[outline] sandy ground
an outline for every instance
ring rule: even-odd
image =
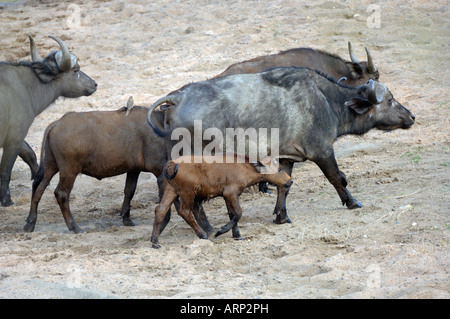
[[[28,33],[33,34],[42,56],[57,48],[47,34],[59,35],[79,58],[82,69],[99,83],[98,91],[92,96],[75,99],[59,99],[36,119],[26,138],[39,157],[42,137],[47,125],[69,111],[110,110],[124,106],[130,94],[137,104],[148,106],[158,98],[189,82],[207,79],[219,73],[232,63],[290,48],[306,46],[327,50],[348,59],[347,41],[351,41],[358,58],[366,60],[363,45],[368,46],[380,71],[380,81],[387,85],[398,100],[416,114],[417,123],[410,129],[385,133],[374,130],[362,137],[344,137],[335,143],[339,166],[348,177],[350,192],[365,205],[356,211],[341,207],[338,195],[315,164],[308,162],[294,167],[293,177],[295,181],[288,198],[288,211],[293,224],[276,225],[271,221],[276,196],[249,192],[242,195],[241,202],[244,212],[240,225],[245,241],[234,241],[229,234],[210,240],[200,240],[176,213],[160,239],[163,248],[151,249],[150,236],[157,197],[156,177],[142,173],[131,208],[136,227],[124,227],[118,214],[121,205],[125,175],[100,181],[79,175],[70,199],[74,218],[86,232],[75,235],[67,230],[53,193],[59,178],[54,178],[41,200],[35,233],[22,232],[28,212],[31,193],[30,171],[23,161],[17,160],[12,174],[11,191],[15,206],[0,209],[0,298],[446,298],[450,298],[449,211],[450,172],[449,117],[449,1],[384,1],[372,8],[371,1],[338,1],[309,3],[305,1],[138,1],[41,1],[21,1],[0,8],[0,61],[29,59]],[[205,204],[207,215],[215,228],[224,225],[228,218],[223,200],[215,199]]]

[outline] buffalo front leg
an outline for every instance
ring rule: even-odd
[[[120,216],[123,218],[123,224],[126,226],[133,226],[135,225],[133,221],[132,221],[130,217],[130,213],[131,201],[135,193],[140,172],[128,172],[126,176],[126,182],[124,190],[124,198]]]
[[[313,160],[317,164],[329,181],[335,188],[337,192],[340,197],[343,204],[347,206],[347,208],[352,209],[359,208],[363,206],[360,202],[354,199],[351,194],[346,188],[347,182],[345,174],[339,170],[336,160],[334,156],[334,152],[332,151],[330,157]]]
[[[57,168],[47,166],[44,171],[43,175],[38,175],[36,179],[34,180],[32,190],[32,195],[29,215],[26,220],[26,223],[24,227],[24,232],[32,232],[34,231],[37,218],[37,213],[38,205],[44,192],[46,188],[49,184],[53,176],[58,172]]]
[[[15,146],[3,146],[3,153],[0,164],[0,206],[10,206],[14,204],[10,196],[10,189],[9,187],[12,169],[19,153],[21,148],[21,144],[19,144],[19,147]]]
[[[287,214],[286,203],[286,199],[290,189],[290,187],[286,187],[277,187],[277,200],[276,204],[273,215],[274,213],[276,216],[275,223],[280,224],[287,223],[291,223],[291,222]],[[290,177],[293,169],[294,162],[287,160],[280,160],[280,168],[284,170]]]

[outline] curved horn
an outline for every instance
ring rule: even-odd
[[[341,77],[337,82],[337,84],[340,84],[341,81],[346,81],[347,79],[347,77]]]
[[[354,53],[353,54],[352,46],[350,41],[348,41],[348,45],[349,53],[351,60],[352,63],[357,63],[359,64],[360,62],[356,57]]]
[[[54,40],[59,44],[61,49],[62,55],[61,61],[60,61],[58,66],[60,70],[64,72],[70,70],[72,67],[71,56],[68,48],[62,40],[55,36],[48,35],[50,36],[47,36],[51,38]]]
[[[42,61],[42,58],[38,52],[38,51],[35,44],[33,37],[29,34],[28,35],[30,42],[30,49],[31,57],[33,62],[38,62]]]
[[[366,53],[367,55],[368,69],[369,73],[375,73],[377,70],[376,66],[373,63],[373,62],[369,49],[365,46]]]
[[[376,84],[372,79],[367,83],[368,89],[368,99],[371,103],[375,104],[379,104],[383,101],[386,91],[386,90],[385,86],[377,82]]]

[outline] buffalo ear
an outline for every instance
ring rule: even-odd
[[[265,171],[266,167],[267,166],[260,161],[258,160],[255,162],[250,162],[250,163],[253,167],[258,173],[263,173]]]
[[[43,83],[47,83],[55,79],[56,75],[59,73],[58,70],[51,66],[45,63],[39,62],[32,62],[31,65],[34,71],[37,76]]]
[[[352,100],[345,102],[345,106],[347,106],[357,113],[357,114],[361,115],[367,112],[373,105],[370,101],[356,98],[353,98]]]
[[[354,98],[351,100],[345,102],[345,106],[347,106],[354,110],[357,114],[361,115],[367,112],[373,105],[380,104],[383,100],[387,90],[383,84],[376,82],[370,79],[366,84],[360,87],[364,95],[368,95],[366,99]]]
[[[363,68],[362,68],[360,63],[348,62],[346,62],[347,66],[349,69],[353,78],[355,79],[359,79],[362,76],[363,72]]]

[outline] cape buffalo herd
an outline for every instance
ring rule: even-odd
[[[202,203],[212,197],[224,197],[230,221],[216,232],[216,237],[230,230],[235,239],[241,239],[238,223],[242,214],[238,197],[246,187],[259,183],[261,190],[267,190],[265,182],[277,186],[277,200],[273,211],[279,224],[290,222],[286,207],[286,201],[292,182],[291,175],[294,163],[309,160],[316,164],[336,190],[343,205],[350,209],[361,208],[362,204],[348,191],[346,175],[339,169],[332,145],[341,136],[350,134],[361,135],[374,128],[381,130],[408,129],[415,123],[415,116],[397,101],[387,87],[379,81],[380,75],[369,50],[366,46],[367,61],[358,61],[348,41],[350,62],[326,52],[309,48],[295,48],[233,64],[223,72],[208,80],[188,84],[154,102],[150,108],[134,106],[132,97],[126,106],[114,111],[70,112],[48,126],[43,135],[39,165],[33,150],[25,139],[35,117],[60,97],[73,98],[92,95],[97,90],[97,83],[80,70],[77,57],[70,52],[66,44],[57,36],[48,36],[59,44],[59,49],[42,58],[38,52],[33,38],[29,35],[31,61],[0,62],[0,146],[3,150],[0,165],[0,205],[13,206],[9,187],[13,166],[17,157],[21,157],[31,169],[32,189],[30,209],[23,231],[35,231],[39,201],[54,175],[59,172],[59,182],[54,193],[68,229],[76,233],[83,231],[75,222],[69,207],[70,195],[77,175],[81,173],[99,179],[127,173],[121,215],[124,225],[131,226],[130,208],[140,172],[150,172],[157,177],[160,201],[156,208],[151,240],[153,248],[160,248],[159,236],[170,219],[170,206],[174,203],[178,213],[192,228],[199,238],[206,238],[215,231],[207,219]],[[252,151],[255,143],[260,147],[256,153]]]

